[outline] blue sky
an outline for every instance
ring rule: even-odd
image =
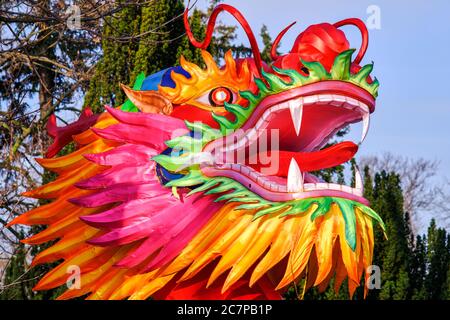
[[[322,22],[335,22],[345,18],[356,17],[365,21],[369,16],[366,12],[368,6],[375,5],[380,8],[381,28],[369,30],[369,49],[362,63],[376,62],[373,73],[381,83],[376,112],[372,116],[369,134],[358,155],[375,155],[386,151],[414,158],[436,159],[440,161],[440,175],[450,177],[450,87],[449,83],[450,71],[450,0],[423,1],[415,0],[378,1],[351,0],[308,0],[282,0],[272,1],[250,0],[242,1],[230,0],[225,3],[235,6],[244,14],[257,35],[263,23],[267,26],[273,38],[286,26],[295,20],[297,24],[285,35],[280,48],[283,53],[289,50],[298,34],[309,25]],[[344,27],[352,47],[359,48],[360,44],[359,32],[351,27]],[[220,16],[224,22],[236,24],[226,13]],[[246,43],[247,38],[239,28],[239,39]],[[197,5],[202,8],[206,7],[207,0],[199,0]],[[439,177],[436,182],[441,182]]]

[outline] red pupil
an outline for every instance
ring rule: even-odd
[[[218,105],[222,105],[225,103],[223,102],[228,102],[230,99],[230,94],[227,89],[219,88],[221,89],[216,89],[211,96],[214,103],[214,104]]]

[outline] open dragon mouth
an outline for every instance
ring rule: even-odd
[[[310,173],[319,170],[334,167],[350,160],[358,150],[358,145],[353,142],[347,141],[323,148],[339,130],[352,123],[363,122],[362,143],[368,131],[370,113],[374,108],[374,99],[371,94],[355,85],[338,81],[324,81],[293,89],[274,95],[269,96],[262,100],[251,116],[240,129],[229,135],[213,141],[202,150],[213,155],[213,161],[202,165],[201,170],[206,176],[213,177],[220,176],[234,179],[252,191],[269,201],[284,201],[314,197],[328,196],[341,197],[367,204],[363,196],[363,185],[360,173],[356,169],[355,187],[325,182]]]

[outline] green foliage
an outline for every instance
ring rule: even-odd
[[[416,300],[421,300],[426,299],[426,293],[425,289],[424,282],[426,275],[426,264],[427,260],[426,253],[426,237],[418,235],[415,240],[415,244],[411,247],[412,253],[410,261],[410,275],[411,277],[410,282],[412,290],[411,295],[411,299]]]
[[[194,47],[192,45],[187,37],[183,37],[177,51],[176,57],[177,59],[175,63],[177,65],[180,57],[183,56],[190,62],[194,63],[200,66],[204,67],[204,61],[201,55],[201,50]],[[190,14],[190,27],[192,32],[196,39],[202,39],[204,36],[206,27],[203,21],[203,12],[199,10],[195,9]]]
[[[178,64],[181,55],[185,56],[188,60],[201,65],[203,61],[201,57],[200,50],[193,47],[185,36],[185,32],[182,19],[184,8],[183,2],[179,0],[160,0],[143,7],[135,6],[126,6],[113,17],[106,19],[103,35],[102,49],[103,55],[96,67],[95,74],[90,83],[89,90],[85,97],[85,106],[90,106],[95,113],[102,112],[105,104],[117,106],[125,102],[126,96],[120,87],[120,83],[131,85],[135,83],[139,74],[143,73],[148,75]],[[202,22],[202,12],[194,10],[190,18],[191,27],[196,38],[204,35],[204,26]]]
[[[184,32],[183,22],[181,18],[175,19],[178,15],[180,18],[185,9],[182,1],[174,0],[163,0],[154,2],[153,4],[142,9],[140,32],[141,34],[148,33],[148,35],[140,39],[138,48],[134,62],[134,67],[131,76],[132,81],[142,71],[147,75],[151,74],[168,67],[176,65],[180,56],[185,48],[179,48],[181,41],[180,39]],[[184,41],[181,45],[185,47],[186,43]],[[200,22],[196,21],[195,25],[198,26]]]
[[[90,106],[94,113],[102,112],[105,104],[114,106],[123,103],[125,99],[125,95],[120,87],[120,83],[129,84],[132,82],[130,76],[134,66],[133,62],[135,58],[139,43],[129,37],[139,34],[141,17],[141,8],[133,6],[125,6],[122,10],[118,12],[112,17],[106,18],[103,32],[102,49],[103,52],[102,57],[96,66],[95,74],[90,82],[89,90],[86,95],[84,105]],[[129,39],[118,40],[127,37]]]
[[[272,48],[272,39],[265,24],[264,23],[260,31],[260,36],[262,40],[264,47],[261,53],[261,56],[262,60],[269,64],[272,60],[270,54],[270,52]]]
[[[450,257],[448,238],[447,234],[445,230],[437,227],[434,219],[433,218],[428,229],[427,244],[427,250],[426,254],[428,265],[428,271],[425,277],[425,289],[428,299],[437,300],[446,299],[448,290],[447,286],[448,284],[447,274],[450,267],[449,261]]]
[[[370,290],[369,297],[383,300],[392,299],[404,299],[408,298],[409,279],[408,275],[409,265],[409,252],[407,226],[403,209],[403,199],[399,176],[394,173],[383,172],[375,174],[374,186],[371,207],[380,214],[387,227],[386,232],[388,240],[385,239],[383,234],[378,230],[374,229],[375,237],[375,243],[373,264],[378,265],[381,269],[381,290]]]

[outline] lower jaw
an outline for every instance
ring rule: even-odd
[[[208,177],[218,177],[218,176],[230,178],[238,182],[248,189],[266,200],[276,202],[283,202],[310,198],[327,197],[334,197],[343,198],[361,203],[365,205],[369,205],[369,201],[360,195],[350,192],[329,189],[325,188],[326,184],[319,184],[324,187],[323,189],[307,190],[309,188],[305,185],[306,190],[298,192],[290,192],[270,190],[252,179],[236,171],[229,169],[219,169],[211,167],[202,167],[201,170],[204,175]],[[345,186],[340,186],[343,188],[352,188]]]

